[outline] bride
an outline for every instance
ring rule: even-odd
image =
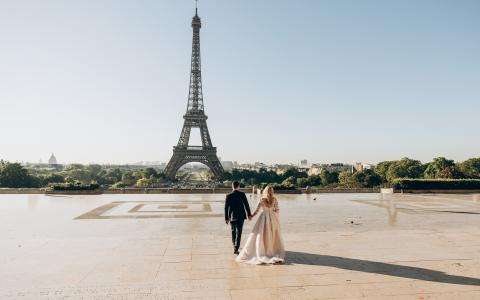
[[[253,264],[271,264],[284,262],[285,256],[284,246],[280,231],[279,214],[278,202],[274,194],[272,186],[268,186],[264,189],[262,197],[255,211],[252,215],[253,218],[262,208],[262,211],[252,231],[249,235],[246,243],[236,259],[237,262],[243,262]]]

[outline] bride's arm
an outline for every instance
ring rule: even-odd
[[[279,200],[275,199],[274,206],[274,212],[279,213],[279,210],[278,201]]]
[[[257,214],[260,209],[262,201],[264,200],[262,199],[261,199],[258,204],[257,207],[253,213],[252,216],[253,217]]]

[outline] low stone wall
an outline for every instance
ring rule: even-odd
[[[104,191],[105,194],[202,194],[213,193],[212,189],[181,189],[159,188],[126,188],[124,189],[109,189]]]
[[[0,194],[42,194],[65,195],[88,195],[111,194],[226,194],[231,192],[232,188],[199,188],[185,189],[163,188],[133,188],[119,189],[97,190],[91,191],[87,190],[77,191],[49,191],[44,188],[0,188]],[[299,194],[303,192],[300,190],[280,190],[275,193],[282,194]],[[252,188],[243,188],[242,191],[246,193],[252,193]]]
[[[0,194],[43,194],[45,193],[45,189],[35,188],[0,188]]]
[[[99,195],[103,194],[103,190],[46,190],[45,193],[47,195]]]
[[[36,194],[81,195],[115,194],[226,194],[231,192],[231,188],[202,188],[184,189],[162,188],[138,188],[116,189],[88,191],[47,191],[43,188],[0,188],[0,194]],[[306,189],[296,190],[282,190],[274,191],[278,194],[326,193],[381,193],[381,188],[353,188],[349,189],[343,188],[311,188],[307,191]],[[480,190],[409,190],[391,189],[395,193],[402,193],[423,194],[427,193],[438,194],[480,194]],[[252,188],[243,188],[242,191],[246,193],[252,193]],[[390,193],[390,188],[387,192]]]
[[[106,194],[226,194],[231,192],[233,190],[230,188],[193,188],[189,189],[159,188],[127,188],[125,189],[111,189],[103,191]],[[303,191],[297,190],[280,190],[275,193],[282,194],[299,194]],[[252,193],[252,188],[242,188],[240,190],[246,193]]]
[[[302,193],[378,193],[380,192],[380,188],[311,188],[307,191],[306,189],[302,189]]]
[[[456,189],[443,190],[445,189],[439,190],[415,190],[407,189],[403,190],[399,189],[394,189],[394,193],[401,193],[422,194],[428,193],[437,194],[480,194],[480,190],[476,189],[470,190],[461,189],[455,190]]]

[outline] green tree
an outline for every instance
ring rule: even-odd
[[[18,163],[11,163],[3,161],[0,161],[0,186],[8,188],[22,188],[39,187],[41,184],[39,179],[29,174],[28,170]]]
[[[357,187],[354,179],[351,173],[347,171],[343,171],[339,173],[339,178],[338,176],[340,186],[348,188]]]
[[[122,171],[118,168],[113,168],[115,169],[111,169],[107,170],[105,175],[104,175],[106,183],[110,184],[122,181],[122,177],[123,177]]]
[[[296,182],[296,178],[293,176],[289,176],[291,177],[286,178],[281,184],[285,186],[294,186]]]
[[[382,182],[382,180],[381,176],[374,172],[373,170],[369,169],[365,169],[359,172],[355,172],[352,176],[352,179],[351,179],[355,186],[368,188],[380,186]]]
[[[234,169],[231,173],[227,173],[224,177],[233,182],[235,180],[240,181],[247,182],[251,184],[271,183],[280,182],[285,179],[273,171],[269,171],[263,168],[258,171]]]
[[[69,176],[66,176],[64,180],[67,184],[68,183],[72,184],[76,182],[77,181],[73,178]]]
[[[394,161],[388,168],[386,175],[386,179],[390,182],[397,178],[421,178],[424,170],[424,167],[420,161],[411,159],[405,157],[398,161]]]
[[[87,166],[86,169],[90,174],[90,175],[92,178],[92,179],[103,170],[102,166],[97,164],[91,164]]]
[[[348,188],[359,188],[363,187],[367,188],[380,186],[381,182],[381,177],[371,169],[366,169],[353,173],[353,174],[347,171],[344,171],[339,174],[339,182],[340,186]]]
[[[109,182],[106,177],[107,173],[105,169],[100,165],[96,164],[90,164],[85,168],[86,172],[86,179],[83,181],[86,183],[97,182],[100,184],[107,184],[112,183],[114,182]]]
[[[52,183],[63,183],[65,182],[65,178],[61,175],[56,173],[52,173],[47,175],[42,178],[42,185],[45,186],[46,186]]]
[[[293,167],[288,169],[281,175],[283,180],[287,179],[287,178],[291,177],[296,178],[294,179],[308,177],[308,173],[299,171],[295,168]]]
[[[132,176],[137,180],[145,177],[143,177],[143,172],[140,170],[135,170],[137,171],[133,171]]]
[[[480,178],[480,157],[478,158],[472,158],[458,164],[458,169],[462,174],[465,178]]]
[[[125,188],[129,186],[127,185],[123,182],[118,182],[114,184],[111,187],[115,189]]]
[[[309,186],[309,182],[308,178],[297,178],[296,185],[298,187],[303,188],[307,186]]]
[[[335,171],[322,170],[320,174],[321,184],[324,186],[328,186],[333,184],[337,184],[339,181],[339,173]]]
[[[132,186],[136,183],[138,179],[136,178],[135,177],[132,172],[127,172],[122,175],[121,182],[125,184],[127,186]]]
[[[316,175],[312,175],[307,178],[308,179],[307,182],[309,186],[318,186],[322,185],[322,180],[320,176]]]
[[[388,182],[387,176],[388,170],[391,165],[395,163],[395,161],[384,161],[379,163],[375,166],[374,170],[381,178],[382,182],[384,183]]]
[[[153,178],[157,178],[158,176],[158,175],[157,171],[153,168],[150,167],[143,170],[142,173],[143,178],[147,178],[148,179]]]
[[[79,164],[71,164],[66,168],[64,172],[65,174],[65,178],[68,178],[68,182],[72,182],[76,181],[85,183],[89,183],[92,179],[91,178],[88,170],[83,165]]]
[[[436,178],[455,178],[459,177],[459,174],[455,167],[455,164],[453,160],[450,160],[443,157],[438,157],[433,159],[433,161],[428,164],[424,172],[425,178],[435,179]]]
[[[136,182],[136,186],[139,187],[148,187],[152,185],[153,183],[153,179],[142,178],[140,179]]]

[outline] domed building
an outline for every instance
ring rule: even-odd
[[[53,153],[52,153],[48,161],[48,164],[52,166],[56,166],[58,164],[57,161],[57,160]]]

